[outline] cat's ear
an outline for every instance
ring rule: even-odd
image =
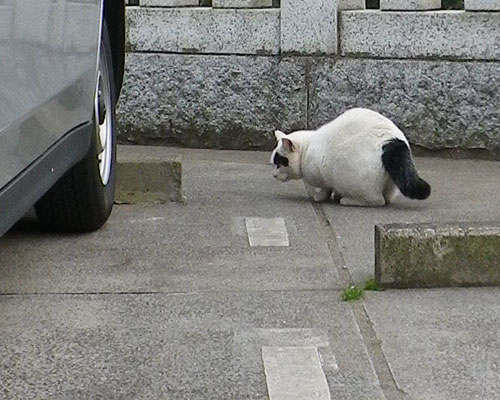
[[[295,151],[295,146],[293,142],[289,139],[287,138],[283,138],[282,141],[282,146],[285,151],[285,152],[290,153]]]
[[[274,133],[277,141],[278,141],[287,135],[284,132],[277,130]]]

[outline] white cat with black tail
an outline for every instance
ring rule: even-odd
[[[340,198],[340,204],[348,206],[382,206],[390,203],[399,192],[411,199],[423,200],[430,196],[431,188],[427,182],[420,178],[416,170],[408,142],[402,131],[389,119],[374,111],[362,108],[356,108],[347,111],[331,122],[314,131],[298,131],[288,134],[279,131],[275,132],[278,143],[271,156],[271,162],[276,167],[272,175],[277,179],[284,182],[293,179],[303,179],[315,201],[323,201],[330,197]]]

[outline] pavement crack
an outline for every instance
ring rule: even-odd
[[[339,247],[334,230],[333,230],[321,204],[312,201],[312,204],[316,214],[317,224],[320,231],[320,236],[324,238],[326,242],[341,282],[340,282],[343,287],[353,284],[353,280],[348,268],[344,268],[346,264],[342,254],[339,249]]]
[[[65,292],[8,292],[0,293],[0,297],[26,297],[59,296],[118,296],[125,295],[138,296],[145,295],[180,296],[206,295],[213,294],[228,294],[232,295],[237,294],[264,293],[320,293],[341,292],[342,288],[338,287],[326,288],[293,288],[277,289],[246,289],[246,290],[237,288],[233,289],[185,291],[101,291],[73,292],[69,291]]]
[[[393,374],[382,348],[382,342],[378,337],[363,302],[352,303],[353,314],[364,341],[373,366],[379,380],[383,392],[387,400],[404,400],[406,393],[399,388]]]
[[[398,387],[389,364],[382,349],[382,344],[377,335],[363,302],[353,302],[351,305],[354,318],[366,347],[370,359],[375,372],[379,380],[381,388],[387,400],[404,400],[406,396],[404,392]],[[336,239],[336,233],[331,225],[321,204],[313,202],[311,202],[316,214],[316,222],[321,235],[327,243],[332,259],[342,285],[347,286],[353,284],[353,280]]]

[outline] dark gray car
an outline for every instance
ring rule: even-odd
[[[28,210],[34,205],[39,219],[47,229],[62,231],[92,231],[104,225],[113,207],[116,153],[115,124],[115,108],[122,82],[124,59],[124,0],[0,0],[0,236],[4,233]]]

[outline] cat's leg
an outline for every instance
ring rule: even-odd
[[[321,202],[325,200],[330,197],[331,191],[331,190],[323,188],[317,187],[315,187],[306,183],[305,183],[308,194],[315,202]]]
[[[331,190],[323,188],[315,188],[314,191],[313,200],[316,202],[320,202],[324,201],[330,197],[331,191]]]
[[[383,193],[383,194],[386,204],[390,204],[392,202],[399,192],[398,188],[397,187],[392,180],[392,179],[388,178],[384,186]]]
[[[346,197],[342,197],[339,204],[346,206],[353,206],[376,207],[385,206],[385,201],[384,197],[381,193],[379,196],[375,195],[370,196],[370,198],[362,198]]]
[[[380,207],[386,205],[386,200],[384,196],[384,185],[386,182],[383,172],[382,174],[375,174],[369,179],[358,179],[356,182],[356,186],[341,199],[340,204],[350,206]]]

